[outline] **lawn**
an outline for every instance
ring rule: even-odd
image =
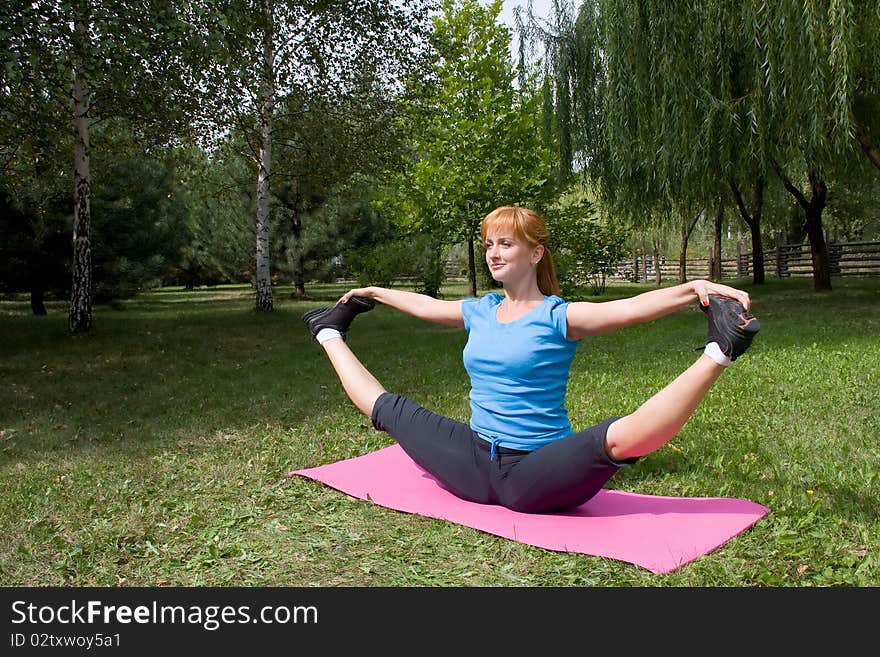
[[[387,510],[286,472],[363,454],[390,444],[347,400],[320,348],[311,340],[299,319],[304,310],[335,300],[347,286],[310,285],[308,300],[292,300],[289,289],[277,287],[274,313],[255,313],[250,287],[156,290],[115,306],[96,308],[91,336],[69,337],[65,303],[50,303],[48,317],[32,317],[25,298],[0,302],[0,586],[143,586],[877,586],[880,579],[880,279],[834,279],[834,293],[816,294],[808,278],[753,285],[744,280],[763,328],[749,353],[733,364],[676,439],[611,480],[612,488],[651,494],[742,497],[770,507],[770,515],[717,550],[672,573],[658,576],[631,564],[591,556],[546,551],[453,524]],[[692,363],[705,336],[705,320],[697,305],[657,321],[582,342],[575,360],[567,400],[575,428],[630,411]],[[460,361],[465,332],[420,322],[384,306],[356,321],[348,343],[385,385],[440,413],[467,421],[467,379]],[[612,285],[600,300],[634,294],[651,286]],[[451,298],[466,294],[461,284],[443,290]]]

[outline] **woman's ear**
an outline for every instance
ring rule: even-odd
[[[542,258],[544,254],[545,250],[545,246],[540,244],[535,247],[533,254],[532,259],[533,264],[537,264]]]

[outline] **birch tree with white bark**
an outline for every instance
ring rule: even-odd
[[[186,10],[180,11],[171,3],[155,0],[77,0],[35,1],[9,0],[0,9],[0,72],[0,89],[3,99],[0,157],[5,172],[16,176],[27,160],[42,160],[44,168],[50,152],[67,150],[72,191],[73,229],[69,331],[75,335],[92,331],[91,167],[92,127],[99,120],[129,122],[145,143],[169,143],[187,130],[195,96],[195,76],[204,63],[205,46]],[[49,118],[44,123],[34,117]]]
[[[261,311],[271,311],[273,307],[270,222],[272,207],[272,182],[284,165],[273,160],[276,142],[285,138],[277,130],[279,125],[293,125],[295,121],[279,121],[279,110],[283,106],[287,112],[297,112],[295,104],[282,102],[289,98],[299,98],[305,104],[312,95],[330,98],[347,94],[365,68],[378,70],[390,91],[400,87],[402,79],[414,66],[431,2],[424,0],[396,3],[385,0],[240,0],[226,4],[223,10],[227,23],[225,63],[217,69],[218,77],[212,114],[219,130],[235,129],[246,138],[248,154],[255,166],[257,195],[256,226],[255,308]],[[308,105],[301,105],[301,111],[308,112]]]

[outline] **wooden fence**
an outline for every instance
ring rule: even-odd
[[[858,242],[827,242],[832,276],[880,276],[880,241],[862,241]],[[779,244],[765,248],[764,257],[765,275],[783,278],[794,277],[808,277],[813,275],[810,244]],[[620,263],[613,277],[631,280],[656,281],[657,272],[653,256],[649,255],[639,256]],[[741,245],[735,256],[721,259],[721,269],[722,279],[752,277],[752,253],[743,251]],[[712,262],[710,258],[686,258],[686,274],[688,279],[710,277]],[[660,280],[679,279],[679,260],[662,257],[659,260]]]

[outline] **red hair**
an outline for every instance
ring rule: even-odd
[[[549,232],[542,216],[533,210],[518,206],[503,206],[495,209],[483,218],[480,230],[481,238],[485,244],[487,232],[491,228],[502,231],[509,230],[519,239],[524,241],[532,247],[540,245],[544,247],[544,253],[537,265],[537,283],[540,290],[544,295],[561,295],[560,286],[558,281],[550,252],[545,244],[549,237]]]

